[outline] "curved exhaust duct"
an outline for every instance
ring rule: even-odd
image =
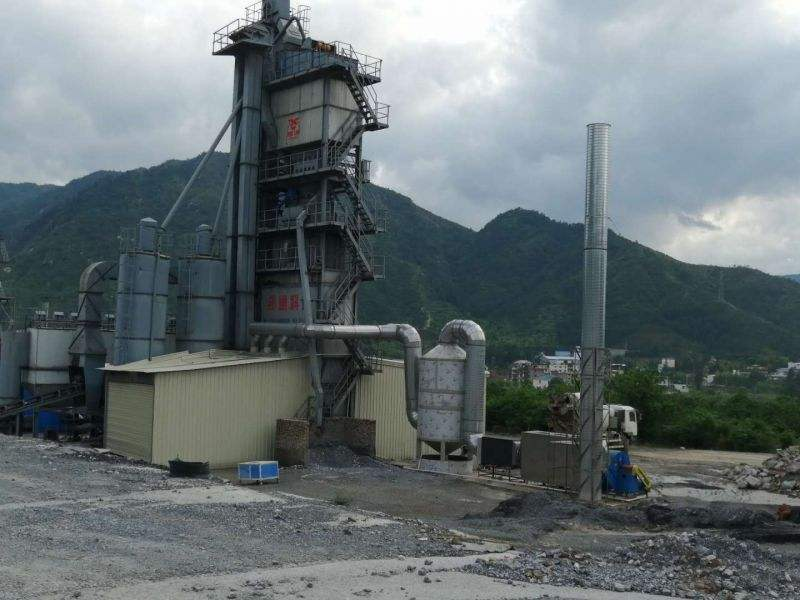
[[[405,324],[368,325],[290,324],[257,322],[250,325],[249,332],[252,336],[268,335],[315,339],[372,339],[393,340],[402,343],[404,347],[406,414],[409,423],[416,429],[418,424],[417,407],[417,364],[422,352],[421,336],[413,326]]]
[[[466,350],[466,357],[464,391],[464,404],[462,414],[462,435],[465,444],[473,454],[476,450],[470,439],[470,435],[485,434],[486,378],[485,358],[486,354],[486,339],[482,328],[475,322],[468,320],[453,320],[446,324],[439,334],[439,344],[457,344]]]

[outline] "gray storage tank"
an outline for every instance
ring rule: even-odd
[[[70,354],[70,347],[76,336],[76,324],[65,320],[59,319],[33,321],[28,329],[29,339],[29,349],[26,374],[24,378],[27,390],[36,395],[51,392],[70,383],[70,367],[72,363],[72,358]]]
[[[21,377],[20,369],[27,364],[29,348],[29,335],[27,330],[0,330],[0,406],[17,403],[20,399]]]
[[[119,263],[115,337],[114,341],[113,364],[124,364],[165,354],[167,308],[169,285],[170,257],[161,253],[162,240],[158,230],[158,223],[152,218],[141,219],[135,235],[129,240],[125,240]]]
[[[176,350],[181,351],[198,352],[223,347],[225,332],[225,260],[221,257],[220,244],[212,236],[212,228],[207,225],[202,225],[197,228],[192,253],[179,261],[177,309],[177,333]]]

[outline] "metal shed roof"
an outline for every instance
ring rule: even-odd
[[[143,360],[122,365],[106,365],[103,370],[109,372],[123,372],[154,373],[195,370],[271,362],[301,358],[307,356],[303,354],[288,354],[284,356],[272,356],[242,352],[223,350],[211,350],[197,353],[182,352],[156,357],[150,360]]]

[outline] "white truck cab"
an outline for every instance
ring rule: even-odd
[[[611,429],[615,430],[631,439],[638,437],[638,417],[637,412],[632,406],[618,405],[608,405]]]

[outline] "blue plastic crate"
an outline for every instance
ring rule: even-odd
[[[239,482],[244,483],[278,482],[279,478],[279,466],[277,461],[253,461],[238,464],[238,470]]]

